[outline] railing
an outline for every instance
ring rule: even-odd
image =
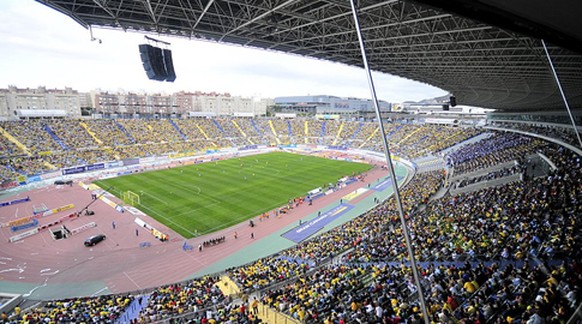
[[[290,316],[273,309],[267,305],[259,303],[259,310],[258,317],[265,322],[271,324],[301,324],[300,320],[295,319]]]

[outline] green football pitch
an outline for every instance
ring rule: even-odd
[[[333,183],[343,177],[368,171],[373,166],[366,164],[349,162],[281,152],[269,153],[225,160],[129,175],[94,182],[102,188],[112,187],[109,191],[123,200],[123,194],[131,190],[135,207],[171,228],[184,237],[188,238],[213,232],[247,220],[264,212],[283,206],[292,198],[303,196],[310,190]]]

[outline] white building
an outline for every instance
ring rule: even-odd
[[[150,116],[155,115],[159,117],[194,115],[205,115],[222,116],[227,115],[232,116],[241,114],[254,116],[265,115],[268,106],[273,104],[272,99],[261,99],[232,96],[228,93],[202,92],[190,92],[182,91],[170,95],[164,94],[129,93],[121,91],[115,92],[109,92],[94,90],[90,96],[96,113],[105,116],[118,115],[129,115],[138,114],[142,116]]]
[[[154,116],[162,117],[187,115],[191,112],[200,113],[211,113],[218,116],[225,115],[244,115],[259,116],[265,114],[268,106],[273,105],[273,99],[268,99],[234,96],[227,93],[179,92],[170,95],[158,93],[152,94],[126,92],[122,90],[113,92],[94,90],[89,93],[81,93],[70,88],[60,89],[48,89],[44,87],[20,89],[14,86],[10,86],[6,89],[0,89],[0,120],[45,117],[43,118],[60,117],[76,118],[81,117],[81,108],[88,108],[98,115],[105,116],[132,116],[136,114],[144,116]]]
[[[71,117],[73,118],[81,116],[81,107],[88,104],[87,94],[76,91],[71,88],[59,89],[46,89],[46,87],[39,87],[35,89],[25,88],[21,89],[14,86],[10,86],[6,89],[0,89],[0,119],[5,120],[23,118],[48,117]]]
[[[194,95],[192,98],[192,111],[196,112],[213,113],[219,116],[231,116],[243,114],[258,116],[266,114],[267,108],[268,106],[273,104],[273,99],[248,98],[250,97],[231,96],[227,94],[212,95],[204,94],[202,95]]]

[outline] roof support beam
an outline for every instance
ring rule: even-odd
[[[214,2],[214,0],[210,0],[205,7],[202,12],[199,16],[195,23],[192,27],[193,31],[196,28]]]
[[[142,2],[144,5],[144,6],[149,14],[155,26],[156,25],[157,27],[158,23],[158,19],[156,17],[152,7],[151,4],[150,0],[142,0]]]
[[[268,10],[263,13],[244,23],[226,32],[222,38],[220,39],[221,41],[224,37],[229,35],[265,17],[272,13],[293,3],[299,1],[297,0],[287,0],[287,1],[279,5],[272,9]]]

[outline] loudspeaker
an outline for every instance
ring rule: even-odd
[[[155,77],[154,79],[159,81],[163,81],[167,78],[167,74],[165,69],[162,49],[157,47],[151,47],[150,58],[152,61],[152,66],[155,72]]]
[[[171,56],[171,51],[169,54],[169,60],[168,62],[164,56],[164,51],[170,51],[168,50],[163,50],[160,48],[152,46],[148,44],[140,44],[139,47],[140,55],[144,69],[149,79],[161,81],[167,80],[171,82],[176,79]],[[171,75],[167,74],[171,72]]]
[[[155,51],[153,46],[146,44],[140,44],[139,47],[140,55],[144,69],[148,78],[152,80],[163,80],[160,75],[159,60],[155,58]]]
[[[449,111],[449,105],[447,104],[443,104],[442,106],[442,110],[445,111]]]
[[[167,76],[166,81],[171,82],[173,82],[176,78],[175,69],[174,71],[172,56],[171,50],[167,49],[163,49],[163,57],[166,74]]]
[[[455,107],[456,105],[456,98],[453,96],[452,96],[448,99],[450,99],[449,102],[451,107]]]

